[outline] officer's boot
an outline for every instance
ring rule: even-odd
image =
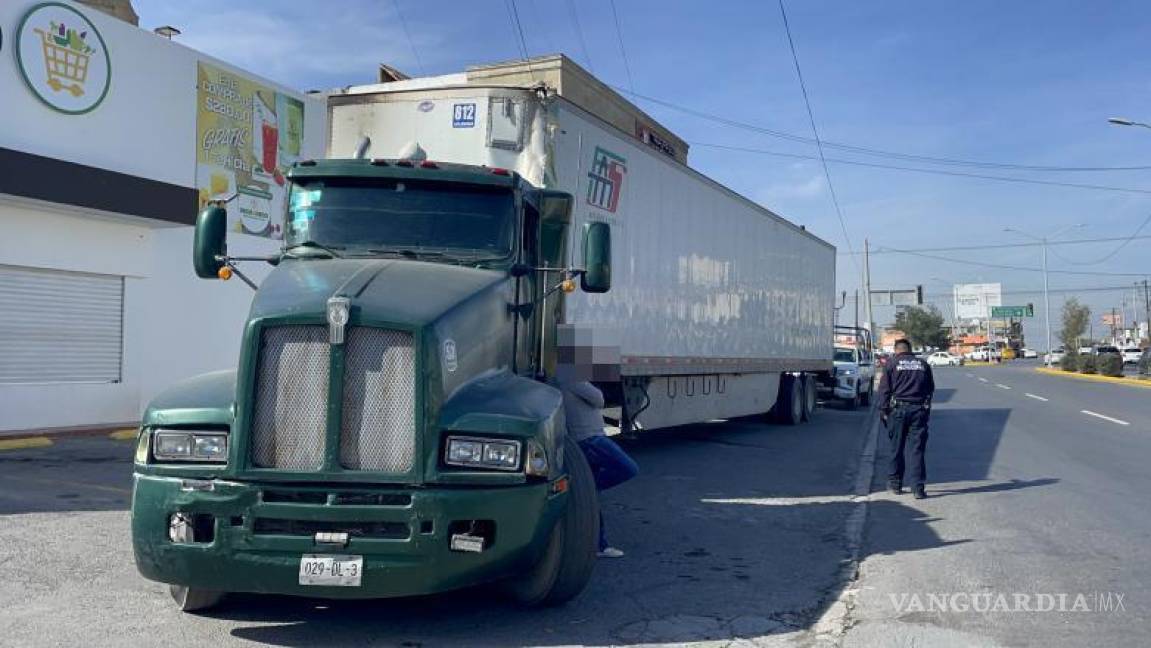
[[[921,485],[918,485],[913,488],[913,494],[914,498],[918,500],[927,498],[925,487]]]
[[[898,480],[890,479],[888,482],[888,489],[891,493],[896,494],[902,494],[902,483]]]

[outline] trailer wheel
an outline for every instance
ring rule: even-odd
[[[506,582],[505,587],[508,594],[520,604],[536,607],[560,605],[572,599],[582,592],[589,580],[595,564],[599,530],[599,508],[594,479],[583,453],[574,441],[567,439],[564,446],[564,454],[570,481],[569,501],[566,510],[551,532],[547,547],[539,561],[528,571]]]
[[[804,399],[803,379],[789,374],[784,374],[781,378],[780,388],[776,403],[772,410],[772,417],[775,421],[787,425],[798,425],[803,421]]]
[[[815,376],[809,375],[803,376],[803,405],[802,420],[809,421],[813,418],[817,404],[817,388]]]
[[[179,608],[182,612],[194,612],[208,609],[217,605],[224,598],[224,593],[219,591],[202,589],[173,584],[169,586],[169,592]]]

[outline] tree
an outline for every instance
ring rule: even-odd
[[[944,326],[944,318],[938,309],[933,304],[925,307],[913,306],[902,308],[897,312],[894,325],[896,329],[902,330],[915,347],[931,347],[944,348],[948,347],[950,341],[948,332]]]
[[[1072,297],[1064,302],[1062,313],[1062,329],[1060,338],[1065,349],[1072,352],[1079,348],[1081,339],[1087,330],[1089,324],[1091,313],[1090,307],[1080,303],[1077,298]]]

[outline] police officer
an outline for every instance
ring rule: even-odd
[[[896,494],[902,493],[905,462],[905,450],[909,455],[910,468],[908,475],[914,497],[919,500],[926,497],[925,488],[926,476],[925,457],[931,401],[935,387],[931,368],[926,362],[912,354],[910,342],[906,339],[898,339],[894,344],[895,354],[884,369],[877,395],[878,403],[881,409],[881,419],[887,426],[892,449],[888,479],[889,490]]]

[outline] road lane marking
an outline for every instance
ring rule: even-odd
[[[1131,423],[1118,419],[1114,418],[1104,415],[1085,409],[1080,411],[1082,413],[1105,420],[1118,424],[1126,426]]]
[[[52,439],[42,436],[34,437],[15,439],[0,440],[0,450],[11,450],[44,447],[53,445]]]
[[[1040,396],[1029,393],[1025,393],[1026,396],[1030,398],[1045,402],[1046,402],[1050,399]]]
[[[978,380],[985,383],[989,382],[988,379],[987,379],[983,377],[979,377]]]
[[[996,382],[996,386],[1002,389],[1008,390],[1012,389],[1011,387],[1003,384],[997,383]]]

